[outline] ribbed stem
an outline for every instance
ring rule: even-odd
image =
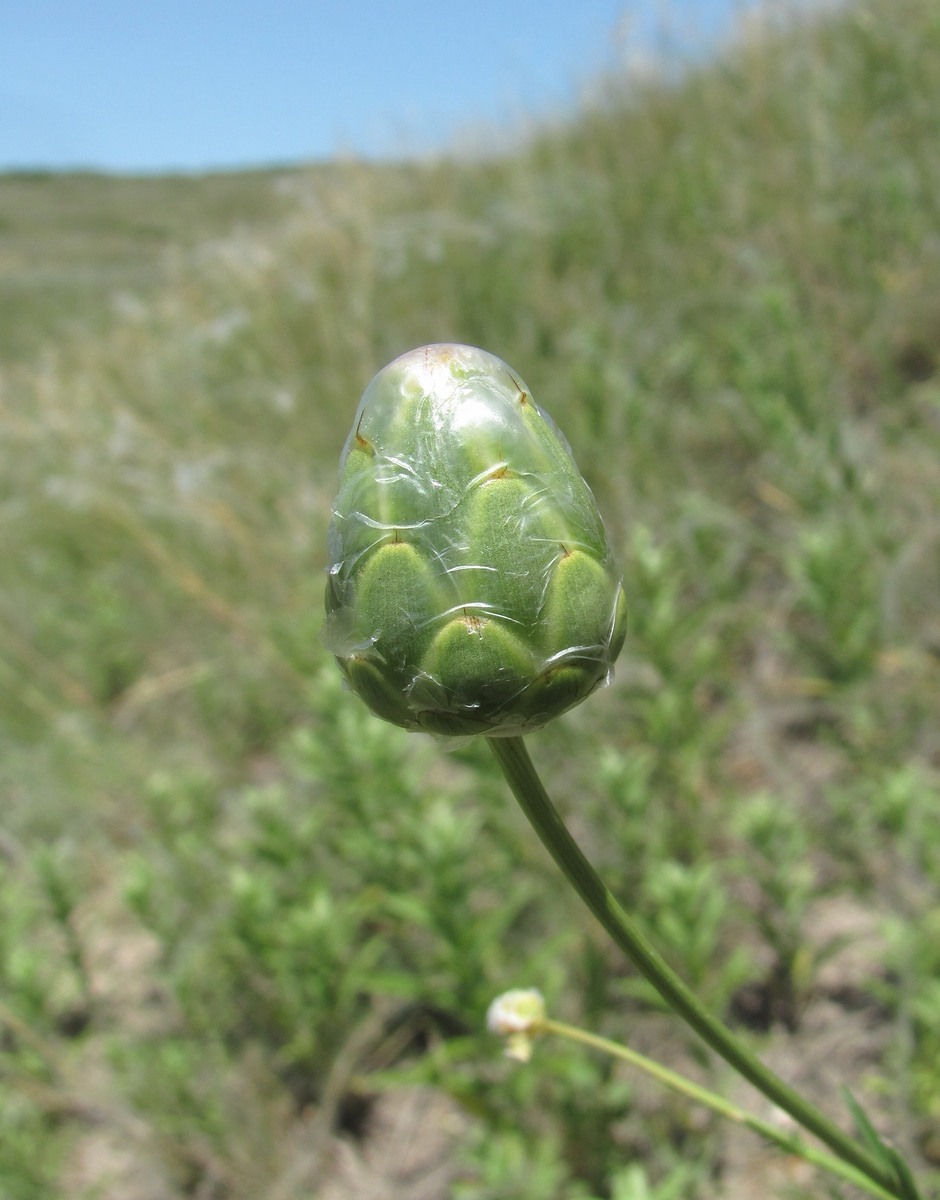
[[[893,1196],[904,1198],[898,1178],[868,1151],[762,1063],[722,1022],[713,1016],[645,938],[607,888],[575,842],[544,789],[521,737],[488,738],[491,748],[521,808],[560,869],[607,932],[635,966],[676,1013],[716,1052],[763,1094],[837,1154]]]

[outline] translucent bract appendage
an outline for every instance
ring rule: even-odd
[[[561,433],[533,400],[522,380],[496,356],[465,345],[431,345],[407,353],[384,368],[365,390],[341,459],[339,489],[330,526],[326,638],[352,688],[376,714],[407,729],[454,736],[520,734],[539,727],[582,700],[607,679],[625,635],[625,600],[596,504]]]

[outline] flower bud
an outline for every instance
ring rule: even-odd
[[[625,635],[625,601],[593,496],[578,471],[565,440],[516,375],[497,357],[465,345],[434,345],[414,350],[386,366],[366,388],[341,459],[339,488],[330,529],[326,638],[351,686],[376,714],[405,728],[447,735],[517,735],[538,727],[583,699],[608,677]]]
[[[488,1008],[486,1020],[488,1031],[506,1038],[506,1055],[526,1063],[531,1057],[534,1038],[540,1033],[546,1014],[544,998],[537,989],[513,989],[495,998]]]

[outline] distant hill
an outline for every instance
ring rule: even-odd
[[[131,177],[92,173],[29,172],[0,172],[0,360],[28,356],[49,336],[77,320],[86,328],[100,326],[116,293],[149,291],[162,277],[168,251],[191,248],[201,240],[227,235],[237,227],[256,226],[279,219],[289,206],[278,185],[286,172],[266,171],[223,174]]]

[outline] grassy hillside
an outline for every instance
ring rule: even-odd
[[[260,1200],[368,1195],[557,1200],[822,1195],[821,1181],[587,1052],[545,1043],[524,1069],[504,1061],[482,1026],[488,1001],[507,986],[539,986],[554,1011],[732,1090],[723,1068],[702,1058],[564,892],[481,747],[442,750],[376,721],[344,690],[320,640],[325,533],[339,452],[363,386],[394,355],[427,341],[466,340],[506,358],[565,431],[604,514],[631,599],[631,631],[612,686],[532,740],[532,753],[607,878],[679,970],[775,1065],[845,1123],[844,1083],[934,1187],[940,1178],[940,729],[940,10],[927,0],[869,1],[795,28],[762,29],[675,83],[611,81],[606,101],[504,158],[192,179],[0,178],[0,562],[0,914],[0,1196]]]
[[[60,337],[77,324],[85,334],[102,329],[116,310],[158,287],[167,259],[189,251],[210,238],[230,236],[233,230],[269,225],[289,210],[289,175],[271,172],[144,178],[33,172],[0,173],[0,360],[33,356],[50,337]]]

